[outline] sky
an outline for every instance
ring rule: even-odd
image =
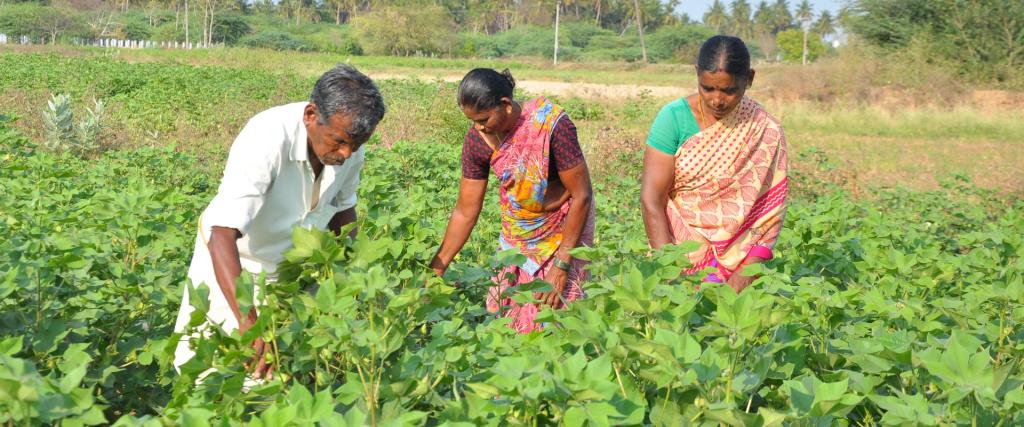
[[[713,0],[680,0],[681,3],[677,10],[688,14],[692,20],[700,21],[707,10],[713,2]],[[846,1],[843,0],[810,0],[816,15],[823,10],[829,10],[834,17]],[[791,9],[795,8],[800,0],[788,0]],[[758,0],[748,0],[752,7],[756,7]],[[732,2],[729,0],[723,0],[727,7]],[[774,0],[770,0],[769,4],[774,3]]]

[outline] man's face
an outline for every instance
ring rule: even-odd
[[[321,123],[320,116],[314,104],[310,103],[305,107],[303,120],[307,130],[309,148],[323,165],[340,166],[365,143],[367,138],[359,139],[352,138],[346,131],[351,124],[351,119],[347,113],[339,112],[330,117],[325,123]]]

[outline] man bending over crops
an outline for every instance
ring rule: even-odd
[[[207,323],[219,325],[227,334],[237,329],[244,333],[257,319],[256,309],[241,313],[236,296],[236,280],[244,270],[254,276],[264,272],[272,282],[284,252],[292,246],[291,233],[294,226],[328,228],[339,235],[343,226],[356,220],[356,193],[365,151],[360,150],[384,115],[385,107],[377,86],[366,76],[350,66],[338,65],[319,78],[308,102],[297,102],[268,109],[250,119],[232,145],[218,192],[200,217],[195,249],[188,274],[194,288],[205,282],[210,289]],[[264,342],[257,339],[253,378],[269,378],[273,372],[273,365],[263,362]],[[195,355],[185,335],[179,342],[173,366],[178,369]],[[175,330],[179,332],[186,330],[193,309],[185,291]]]

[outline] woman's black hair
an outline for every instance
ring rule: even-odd
[[[457,93],[457,99],[460,106],[472,108],[477,111],[483,111],[492,109],[501,105],[501,99],[506,97],[512,100],[515,81],[508,69],[498,72],[489,68],[478,68],[470,71],[460,82]]]
[[[697,61],[697,72],[712,72],[724,71],[737,79],[746,80],[751,74],[749,51],[743,41],[737,37],[718,35],[710,38],[702,44]]]

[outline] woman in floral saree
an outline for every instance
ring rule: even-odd
[[[697,65],[698,93],[663,106],[653,124],[647,140],[642,181],[641,199],[646,231],[651,247],[658,248],[669,243],[696,241],[701,247],[688,255],[693,265],[687,272],[691,274],[712,267],[718,269],[704,280],[715,282],[724,282],[738,292],[748,286],[755,278],[741,273],[743,265],[762,262],[773,257],[772,251],[782,226],[788,185],[786,144],[780,123],[757,103],[744,96],[754,77],[747,48],[739,38],[715,35],[701,46]]]
[[[584,295],[579,283],[585,279],[584,261],[571,258],[569,250],[578,246],[593,244],[594,210],[589,172],[577,139],[575,127],[562,108],[542,97],[522,102],[513,99],[514,80],[507,69],[503,73],[481,68],[470,71],[460,83],[457,98],[464,115],[473,122],[464,139],[462,155],[462,176],[457,203],[453,210],[441,245],[430,265],[441,276],[467,240],[479,216],[485,195],[489,172],[493,172],[498,181],[501,216],[500,250],[515,249],[526,257],[525,263],[507,267],[494,278],[495,284],[488,293],[487,310],[511,318],[511,327],[524,334],[538,328],[534,321],[541,304],[557,308]],[[509,287],[531,282],[537,279],[549,282],[554,290],[538,295],[539,304],[515,304],[506,291]]]

